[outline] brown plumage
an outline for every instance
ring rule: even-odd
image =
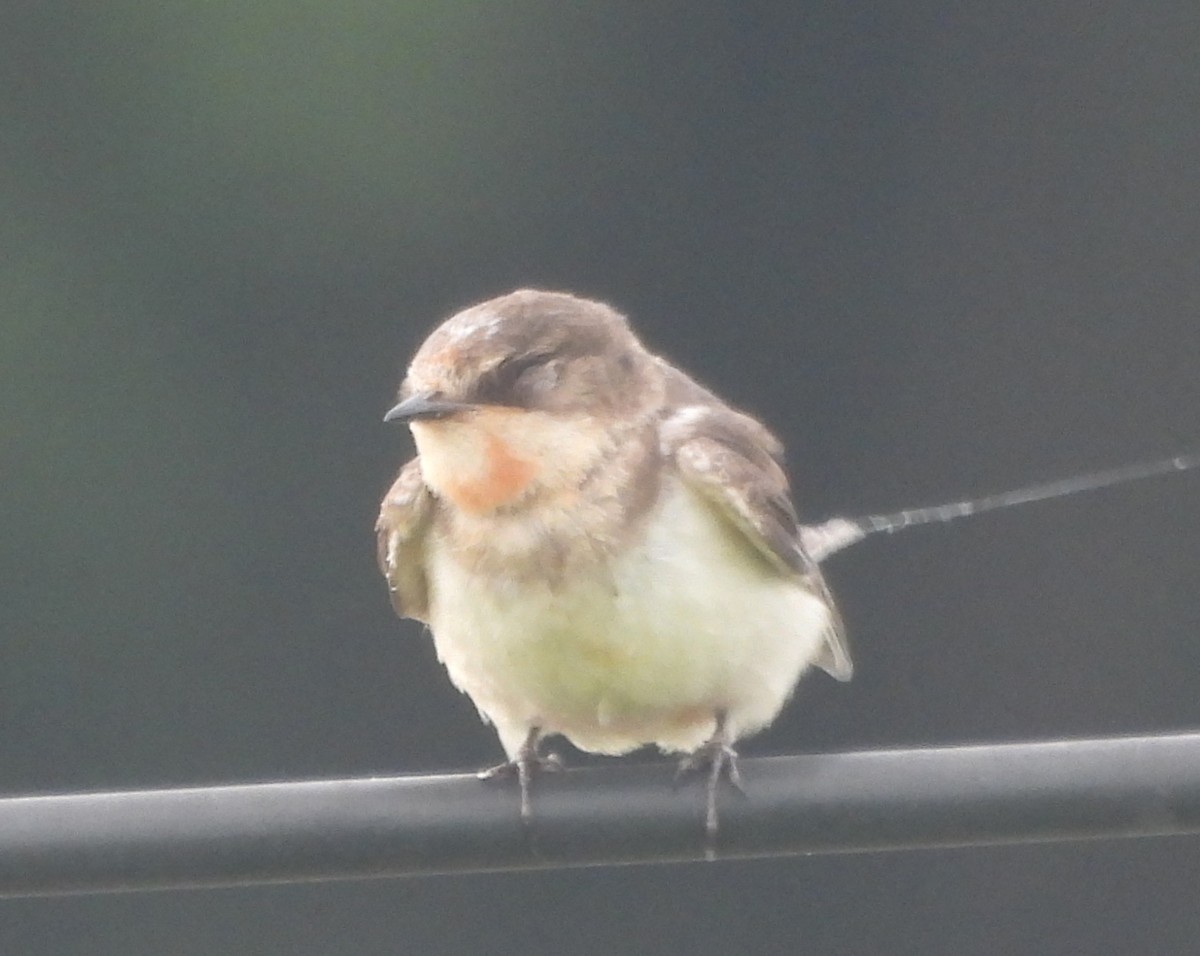
[[[564,294],[522,290],[467,309],[437,327],[415,355],[390,418],[409,421],[419,450],[385,496],[377,526],[380,563],[398,613],[427,622],[450,676],[497,728],[509,757],[527,779],[541,736],[560,732],[584,749],[617,753],[652,742],[667,750],[695,750],[716,775],[731,771],[733,741],[773,721],[804,669],[814,664],[845,681],[851,666],[839,616],[817,566],[804,551],[778,440],[758,421],[731,408],[670,364],[644,350],[623,317],[606,305]],[[716,830],[715,804],[710,798],[710,830]]]

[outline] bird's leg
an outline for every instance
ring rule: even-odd
[[[486,781],[516,777],[520,787],[520,815],[523,822],[528,824],[532,818],[530,787],[533,776],[540,772],[556,772],[563,769],[561,758],[556,754],[540,755],[538,748],[541,738],[541,727],[531,727],[524,742],[512,759],[498,765],[479,771],[477,775],[478,779]]]
[[[738,793],[744,794],[737,765],[737,754],[732,745],[733,740],[727,728],[725,711],[719,711],[716,716],[716,725],[712,736],[698,749],[681,760],[676,775],[676,781],[691,773],[705,771],[707,778],[707,795],[705,829],[710,854],[714,846],[719,826],[717,804],[717,794],[722,777],[726,778]]]

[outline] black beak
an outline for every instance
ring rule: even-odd
[[[472,404],[443,399],[430,394],[416,394],[402,401],[386,413],[383,420],[387,422],[399,421],[404,422],[419,420],[433,420],[446,418],[460,412],[472,409]]]

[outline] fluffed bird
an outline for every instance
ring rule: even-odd
[[[819,568],[804,546],[784,467],[782,446],[764,425],[728,404],[643,346],[621,314],[603,303],[555,292],[520,290],[462,310],[435,329],[417,351],[386,420],[408,423],[417,449],[384,498],[377,526],[379,562],[398,614],[425,622],[452,683],[471,698],[484,720],[495,727],[508,761],[484,775],[515,774],[520,782],[522,819],[530,819],[530,776],[552,762],[539,748],[545,737],[559,734],[583,751],[620,755],[648,744],[684,756],[680,768],[707,772],[706,829],[711,839],[718,832],[717,793],[722,776],[738,786],[735,743],[772,723],[804,673],[814,665],[841,681],[851,679],[852,665],[840,617]]]

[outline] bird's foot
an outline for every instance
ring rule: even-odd
[[[477,772],[477,778],[483,781],[491,781],[509,779],[514,777],[518,780],[520,788],[520,813],[523,823],[528,824],[532,821],[531,788],[531,781],[536,774],[550,772],[560,772],[565,768],[562,759],[555,753],[541,754],[538,749],[541,737],[540,728],[532,728],[524,743],[511,760]]]
[[[726,729],[724,713],[718,717],[716,728],[712,736],[695,751],[681,759],[675,777],[676,784],[689,775],[703,773],[706,777],[706,803],[705,830],[707,846],[707,854],[711,859],[715,854],[715,843],[719,828],[719,816],[717,806],[717,794],[723,777],[738,793],[745,796],[737,761],[738,756],[732,745],[732,740]]]

